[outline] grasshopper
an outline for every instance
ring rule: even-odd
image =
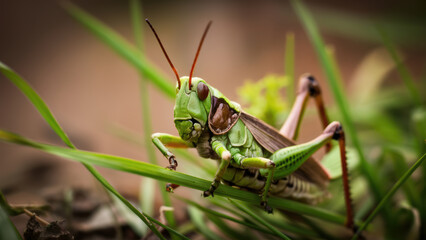
[[[213,196],[215,190],[220,186],[220,182],[258,193],[261,198],[261,205],[267,212],[273,212],[267,203],[268,195],[292,199],[312,204],[320,201],[330,195],[326,189],[330,177],[326,169],[315,159],[310,156],[324,145],[329,152],[331,146],[329,141],[337,140],[339,144],[342,169],[344,193],[346,208],[346,220],[345,225],[350,228],[354,228],[353,214],[351,204],[345,146],[345,136],[341,124],[337,121],[329,123],[321,95],[321,90],[317,80],[309,74],[305,74],[300,78],[296,100],[285,123],[279,131],[267,124],[243,111],[239,104],[230,100],[219,91],[200,78],[192,76],[200,50],[212,22],[208,24],[200,41],[189,76],[180,77],[168,56],[157,34],[151,24],[146,20],[158,41],[160,46],[177,78],[176,91],[176,101],[174,109],[174,122],[180,137],[168,134],[156,133],[152,135],[152,141],[159,150],[169,161],[169,169],[175,170],[178,164],[174,155],[168,148],[196,148],[201,157],[219,160],[219,166],[209,189],[203,192],[203,197]],[[306,143],[298,144],[294,142],[297,136],[304,110],[309,98],[314,98],[324,129],[318,137]],[[167,188],[174,188],[178,185],[170,184]]]

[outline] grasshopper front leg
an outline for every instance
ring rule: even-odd
[[[192,143],[184,141],[179,137],[168,134],[162,133],[156,133],[152,135],[152,140],[154,144],[160,151],[168,160],[170,165],[166,167],[172,170],[176,170],[178,163],[173,153],[169,151],[167,147],[178,148],[193,148],[194,146]],[[175,188],[179,187],[179,185],[170,183],[166,183],[166,189],[168,192],[172,192]]]
[[[167,168],[174,170],[176,170],[177,165],[178,167],[178,162],[177,162],[173,153],[169,151],[167,147],[176,148],[193,148],[194,146],[192,143],[184,141],[179,137],[168,134],[162,133],[154,133],[152,136],[152,140],[154,144],[160,151],[168,160],[170,165]]]

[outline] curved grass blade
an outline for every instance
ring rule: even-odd
[[[2,192],[0,190],[0,207],[1,205],[3,209],[7,214],[7,215],[11,216],[15,216],[20,214],[23,213],[23,210],[19,210],[11,207],[4,196]]]
[[[247,214],[266,227],[275,233],[280,237],[283,239],[290,240],[290,238],[288,237],[273,226],[257,215],[245,206],[240,203],[237,202],[230,199],[228,200],[235,205],[238,208],[243,211]]]
[[[36,108],[45,120],[69,148],[76,149],[66,134],[62,129],[47,106],[41,98],[32,88],[27,82],[11,69],[0,61],[0,72],[8,78],[13,84],[17,86],[20,91],[27,97]],[[87,163],[83,163],[88,170],[102,185],[114,195],[120,199],[127,207],[139,217],[158,237],[163,238],[156,228],[146,218],[143,214],[132,205],[111,186],[108,182],[94,167]]]
[[[214,215],[208,214],[206,214],[207,218],[214,224],[215,224],[218,229],[220,229],[221,233],[225,235],[230,239],[241,240],[241,239],[248,240],[255,239],[253,238],[254,236],[249,234],[251,233],[248,231],[239,230],[235,229],[228,225],[225,221],[218,217]]]
[[[276,234],[268,229],[265,229],[254,224],[249,223],[238,219],[223,213],[215,211],[211,209],[204,207],[197,203],[188,199],[177,196],[175,197],[182,201],[183,201],[188,204],[199,209],[207,214],[212,215],[235,222],[253,229],[266,233],[274,235],[276,235]]]
[[[22,238],[18,232],[16,228],[13,224],[9,218],[7,213],[3,206],[4,205],[0,205],[0,239],[21,240]]]
[[[150,163],[157,165],[158,163],[156,158],[154,146],[150,143],[152,130],[151,123],[151,113],[149,101],[148,80],[144,78],[142,70],[140,71],[139,82],[140,96],[143,124],[145,149],[146,149],[148,157]],[[141,21],[142,17],[140,0],[130,0],[130,8],[134,35],[137,47],[142,58],[144,58],[142,29]],[[163,182],[157,182],[163,201],[163,205],[170,207],[172,207],[172,205],[169,194],[167,193]],[[144,191],[143,197],[144,202],[151,203],[150,207],[147,203],[142,210],[153,209],[153,205],[155,194],[152,194],[153,192]],[[173,228],[177,227],[173,211],[167,211],[164,213],[168,224]],[[147,185],[147,189],[152,189],[154,183],[148,180],[142,184]],[[176,235],[171,235],[172,239],[176,239]]]
[[[38,143],[27,139],[15,134],[0,129],[0,139],[9,142],[28,146],[68,159],[81,162],[88,164],[92,164],[117,170],[149,177],[162,181],[174,183],[191,188],[203,191],[211,186],[211,180],[202,179],[198,178],[155,165],[126,158],[104,154],[61,147]],[[345,216],[337,214],[321,208],[286,199],[274,197],[269,197],[268,204],[272,207],[314,217],[341,225],[345,223]],[[258,206],[260,205],[260,199],[257,194],[237,189],[225,185],[221,185],[215,192],[215,195],[222,196],[239,200]]]
[[[70,2],[65,2],[64,7],[70,15],[104,43],[114,50],[118,54],[140,71],[141,71],[146,78],[151,80],[154,85],[162,92],[170,98],[175,98],[175,89],[174,85],[161,75],[159,71],[144,58],[143,59],[136,48],[111,29],[89,14]]]
[[[0,61],[0,72],[14,84],[19,90],[25,94],[25,95],[30,101],[37,109],[42,116],[55,132],[62,140],[66,145],[72,148],[75,148],[71,142],[68,137],[62,129],[47,106],[42,100],[39,95],[35,92],[29,84],[16,73],[6,65]]]
[[[358,239],[361,233],[374,218],[393,195],[399,188],[412,174],[423,162],[426,156],[426,154],[424,154],[421,158],[416,161],[411,168],[407,170],[404,174],[394,185],[388,192],[373,211],[359,228],[356,233],[353,237],[352,240]]]
[[[277,236],[275,232],[273,232],[270,230],[252,223],[238,219],[236,218],[220,212],[215,211],[209,208],[204,207],[197,203],[188,199],[183,198],[178,196],[175,197],[179,199],[186,203],[198,208],[199,209],[207,214],[212,215],[231,221],[245,226],[251,229],[252,229],[265,233]],[[281,224],[280,227],[285,230],[291,232],[296,233],[302,236],[313,237],[318,237],[318,235],[310,230],[308,229],[290,225],[285,225]]]
[[[215,233],[210,229],[208,227],[205,223],[205,221],[203,218],[202,212],[198,209],[192,206],[189,206],[188,208],[189,214],[191,218],[192,221],[198,230],[206,239],[215,240],[221,240],[222,238]]]

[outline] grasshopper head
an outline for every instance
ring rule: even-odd
[[[177,85],[176,92],[177,90],[176,102],[174,110],[174,122],[181,138],[186,141],[197,142],[202,132],[205,130],[211,103],[211,88],[203,79],[199,78],[193,77],[191,83],[192,87],[189,87],[189,77],[180,77],[180,89]]]

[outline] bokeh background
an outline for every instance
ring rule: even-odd
[[[78,148],[82,149],[145,160],[147,156],[142,148],[128,143],[114,135],[114,129],[123,127],[138,134],[142,134],[142,121],[137,71],[73,20],[61,6],[61,1],[5,1],[0,1],[0,60],[22,75],[38,92],[45,101]],[[284,74],[284,50],[286,33],[293,32],[296,40],[295,76],[308,72],[314,74],[322,84],[326,103],[331,105],[333,101],[324,79],[324,74],[313,48],[290,4],[286,1],[224,1],[142,1],[143,15],[151,20],[180,75],[188,75],[201,35],[208,21],[213,19],[213,24],[203,47],[194,75],[205,79],[231,99],[238,101],[237,88],[247,80],[257,80],[271,73]],[[425,3],[420,1],[407,3],[399,1],[320,1],[306,1],[316,20],[325,42],[332,47],[340,68],[346,94],[351,95],[357,70],[367,57],[384,47],[375,28],[375,24],[381,24],[397,46],[413,76],[425,82],[426,72],[426,27]],[[26,203],[37,200],[42,192],[60,188],[71,187],[95,188],[95,182],[82,165],[56,158],[32,149],[0,142],[0,188],[10,200],[16,203]],[[15,132],[41,142],[62,144],[25,97],[4,77],[0,75],[0,128]],[[72,1],[98,18],[130,41],[134,43],[128,1],[99,1]],[[150,87],[152,109],[153,131],[177,134],[173,122],[173,102],[157,91],[154,87]],[[138,195],[140,181],[138,176],[100,168],[101,173],[125,196]],[[145,50],[149,59],[173,82],[174,76],[152,34],[144,23]],[[303,122],[300,141],[310,139],[320,132],[320,125],[316,116],[312,113]],[[396,70],[388,71],[384,85],[400,84]],[[162,156],[158,155],[162,165],[167,165]],[[419,89],[422,95],[426,89]]]

